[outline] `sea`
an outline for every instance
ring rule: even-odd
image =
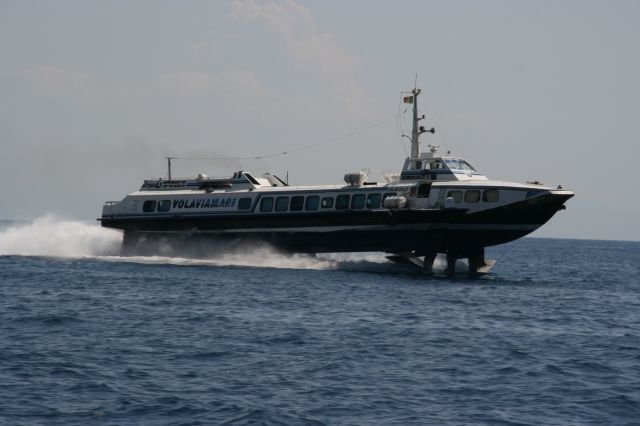
[[[48,216],[29,222],[0,223],[0,425],[640,425],[640,242],[526,238],[487,250],[487,257],[498,261],[489,274],[481,278],[427,276],[387,261],[383,254],[286,255],[265,247],[229,253],[219,250],[197,257],[119,257],[121,234],[87,223]],[[436,266],[444,270],[444,262],[438,258]]]

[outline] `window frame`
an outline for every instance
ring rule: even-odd
[[[323,209],[328,209],[333,208],[335,200],[333,196],[327,196],[329,197],[324,197],[321,199],[320,206]]]
[[[252,205],[252,198],[248,197],[243,197],[238,199],[237,205],[237,209],[240,210],[250,210]]]
[[[446,198],[453,198],[455,203],[460,203],[463,201],[464,197],[464,191],[455,189],[454,189],[447,191],[447,195]]]
[[[155,212],[157,207],[157,200],[145,200],[142,205],[142,210],[144,213],[148,213]]]
[[[274,211],[277,212],[287,212],[289,207],[289,196],[277,196],[275,200],[274,207]]]
[[[464,197],[465,204],[466,203],[474,204],[479,202],[481,202],[480,201],[482,197],[481,191],[478,189],[467,189],[469,190],[465,190]],[[472,198],[472,193],[477,198]]]
[[[317,195],[311,195],[306,197],[304,204],[304,210],[307,211],[315,211],[319,209],[320,203],[320,197]]]
[[[352,210],[360,210],[365,208],[366,204],[366,194],[359,193],[351,195],[350,208]],[[357,205],[355,204],[358,203]]]
[[[367,196],[365,204],[365,208],[370,209],[377,209],[381,207],[382,201],[382,194],[380,193],[369,193],[371,194],[367,194]],[[375,199],[375,203],[372,203],[372,199]]]
[[[335,208],[337,210],[348,210],[350,205],[350,201],[351,197],[350,194],[341,194],[336,197]]]
[[[157,212],[163,212],[161,213],[168,212],[171,210],[171,200],[160,200],[157,204]],[[165,206],[167,207],[162,207],[161,209],[161,206]]]
[[[305,197],[302,195],[294,195],[296,196],[291,196],[289,206],[289,211],[302,211],[304,208]]]
[[[268,213],[273,212],[275,203],[275,201],[274,197],[268,196],[270,197],[262,197],[260,201],[259,211],[262,213]],[[270,206],[266,206],[267,202],[268,204],[270,202]]]
[[[486,189],[488,190],[484,190],[482,196],[482,200],[483,202],[494,203],[498,202],[500,199],[500,191],[497,189]],[[488,199],[491,198],[487,195],[490,194],[495,194],[495,198],[491,197],[493,199]]]

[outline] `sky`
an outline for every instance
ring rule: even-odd
[[[447,1],[404,0],[394,1],[239,1],[59,1],[0,0],[0,177],[3,183],[0,211],[1,219],[28,220],[51,214],[70,219],[95,220],[106,200],[117,200],[138,189],[144,178],[166,176],[166,156],[210,158],[206,160],[174,160],[173,176],[226,176],[236,170],[288,175],[291,184],[341,184],[344,172],[366,169],[374,181],[385,171],[399,171],[410,148],[402,135],[410,132],[410,111],[400,101],[402,91],[417,85],[423,90],[418,104],[437,133],[422,135],[422,148],[435,143],[466,159],[490,178],[520,182],[533,180],[574,190],[577,196],[534,236],[591,239],[640,240],[640,197],[636,194],[639,146],[636,126],[640,118],[640,1],[527,0]]]

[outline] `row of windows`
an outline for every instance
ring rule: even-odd
[[[290,196],[262,197],[259,204],[259,211],[265,213],[273,212],[302,211],[315,211],[319,209],[331,209],[342,210],[375,209],[379,208],[386,197],[396,195],[395,193],[374,193],[370,194],[342,194],[337,196],[321,197],[317,195],[303,196]],[[446,198],[452,198],[456,203],[460,203],[464,200],[467,203],[487,202],[492,203],[499,201],[499,193],[498,189],[480,190],[470,189],[465,191],[459,190],[449,190]],[[143,203],[143,212],[169,212],[171,208],[171,200],[148,200]],[[238,199],[238,210],[250,210],[252,203],[252,199],[247,197]]]
[[[380,208],[382,202],[386,197],[397,195],[394,193],[386,193],[383,195],[379,193],[371,194],[342,194],[335,197],[321,197],[317,195],[303,196],[288,196],[266,197],[261,198],[259,205],[259,211],[265,213],[273,212],[300,211],[315,211],[321,208],[326,209],[334,208],[338,210],[356,209],[375,209]]]
[[[321,208],[326,209],[334,208],[338,210],[355,209],[375,209],[380,208],[383,200],[389,196],[395,196],[395,193],[374,193],[370,194],[342,194],[337,196],[321,197],[316,195],[304,196],[291,196],[261,197],[259,205],[259,211],[264,212],[309,211],[315,211]],[[143,204],[143,212],[169,212],[171,209],[171,200],[146,200]],[[238,210],[249,210],[252,205],[252,199],[248,197],[238,199]]]
[[[148,200],[143,203],[143,212],[153,212],[157,210],[159,212],[169,212],[171,207],[171,200],[163,200],[159,201],[153,200]]]
[[[464,196],[462,190],[452,190],[447,193],[447,198],[453,198],[456,203],[460,203],[463,199],[467,203],[475,203],[479,202],[481,198],[483,202],[499,202],[499,191],[496,189],[490,189],[482,191],[478,190],[468,190],[464,191]]]

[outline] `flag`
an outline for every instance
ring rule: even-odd
[[[411,103],[411,105],[414,101],[414,97],[413,95],[411,96],[407,96],[403,97],[403,103]]]

